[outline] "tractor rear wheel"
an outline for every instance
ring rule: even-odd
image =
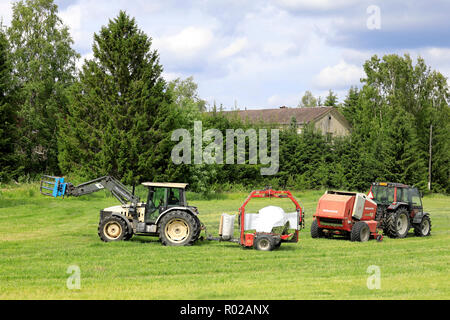
[[[324,237],[324,233],[323,231],[318,225],[317,219],[314,219],[312,223],[310,231],[311,233],[311,237],[314,238],[320,238]]]
[[[159,237],[163,245],[172,246],[188,246],[193,244],[197,240],[201,226],[198,223],[196,218],[188,212],[177,210],[168,213],[162,217],[158,224],[158,229]]]
[[[126,231],[127,231],[125,237],[124,235],[124,240],[126,241],[130,240],[133,236],[133,230],[130,230],[130,228],[127,228]]]
[[[422,223],[416,224],[414,226],[414,232],[416,236],[421,237],[429,236],[431,231],[431,220],[429,216],[424,216],[421,222]]]
[[[127,235],[127,226],[125,222],[121,217],[111,216],[107,218],[100,222],[98,229],[98,234],[102,241],[107,242],[124,240]]]
[[[360,221],[356,222],[351,231],[351,241],[355,241],[364,242],[369,240],[370,236],[370,229],[368,225],[364,222]]]
[[[407,235],[410,228],[410,223],[407,210],[404,206],[396,211],[388,214],[384,231],[389,237],[394,238],[405,238]]]
[[[254,240],[254,247],[256,250],[267,251],[272,251],[275,247],[275,243],[274,238],[270,235],[264,234],[260,234],[262,235],[257,235]]]

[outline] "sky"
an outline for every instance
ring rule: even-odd
[[[92,58],[93,35],[123,10],[136,19],[139,28],[152,38],[152,48],[158,51],[164,71],[163,76],[167,81],[192,76],[198,85],[199,96],[210,104],[223,104],[225,109],[239,108],[255,109],[297,106],[306,89],[323,100],[331,88],[342,102],[351,86],[361,87],[360,79],[364,77],[363,63],[376,53],[379,57],[393,53],[401,55],[408,53],[415,61],[420,55],[431,68],[439,71],[446,77],[450,77],[450,0],[418,1],[378,0],[132,0],[56,0],[62,20],[69,27],[75,48],[81,55],[79,66],[87,59]],[[0,0],[0,15],[4,24],[9,25],[12,14],[12,1]]]

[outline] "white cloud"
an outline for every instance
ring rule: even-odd
[[[361,1],[357,0],[277,0],[276,3],[282,7],[289,9],[296,10],[309,10],[326,11],[344,8],[355,5],[357,3]]]
[[[267,99],[267,103],[269,107],[273,108],[277,108],[283,106],[292,107],[296,107],[299,103],[301,98],[300,95],[280,95],[276,94],[271,96]]]
[[[317,88],[324,89],[339,89],[348,88],[353,85],[357,85],[360,84],[360,79],[364,77],[364,72],[362,66],[353,65],[349,64],[342,59],[339,63],[333,66],[328,66],[322,69],[319,73],[314,79],[314,83]]]
[[[449,63],[448,57],[450,56],[450,48],[440,48],[435,47],[431,48],[427,48],[423,53],[423,54],[431,59],[435,62],[445,63]]]
[[[186,76],[181,73],[171,72],[162,72],[162,76],[165,80],[169,82],[178,78],[185,78]]]
[[[77,65],[81,66],[86,58],[92,58],[93,36],[122,10],[134,17],[139,28],[153,39],[152,49],[158,50],[164,71],[163,76],[168,81],[193,75],[199,87],[200,96],[212,102],[223,103],[225,108],[233,107],[235,99],[240,107],[257,108],[286,106],[296,106],[305,90],[311,90],[315,96],[325,97],[330,88],[342,99],[351,85],[361,85],[360,78],[364,76],[362,64],[374,54],[382,55],[393,53],[403,55],[406,51],[402,45],[397,45],[399,34],[385,35],[386,30],[394,31],[424,29],[422,33],[407,31],[417,36],[407,44],[412,57],[422,56],[427,64],[446,75],[450,75],[449,46],[446,40],[447,13],[450,6],[442,0],[430,8],[429,3],[412,0],[406,4],[396,1],[379,3],[382,10],[382,32],[366,34],[367,5],[375,4],[372,0],[268,0],[257,1],[225,0],[208,1],[200,0],[189,1],[145,0],[54,0],[60,6],[60,16],[69,28],[75,43],[74,47],[82,56]],[[0,0],[0,15],[8,25],[12,15],[12,0]],[[366,40],[363,45],[357,45],[351,40]],[[384,45],[382,49],[372,44],[375,40]],[[425,43],[428,38],[438,39],[433,43]]]
[[[76,66],[78,70],[82,70],[81,69],[84,64],[85,60],[90,60],[94,58],[94,56],[93,52],[89,52],[89,53],[81,55],[80,59],[77,61]]]
[[[154,40],[154,45],[162,51],[168,51],[172,54],[179,56],[186,56],[191,57],[195,55],[200,51],[208,47],[211,43],[213,39],[213,35],[212,31],[206,28],[200,27],[190,26],[185,28],[178,33],[173,35],[156,38]]]
[[[3,1],[1,2],[0,3],[0,22],[2,22],[4,26],[5,25],[9,26],[12,18],[12,2],[8,1],[7,2]]]
[[[65,25],[69,27],[70,34],[71,34],[75,42],[79,42],[83,40],[82,25],[82,7],[79,5],[71,5],[64,10],[60,11],[59,15]]]
[[[248,41],[246,37],[242,37],[235,40],[233,42],[218,53],[218,58],[220,59],[230,57],[238,53],[245,48],[248,43]]]
[[[298,49],[296,45],[292,42],[272,41],[274,42],[268,42],[263,44],[263,51],[269,55],[274,57],[278,57],[283,56],[292,52],[294,52]]]

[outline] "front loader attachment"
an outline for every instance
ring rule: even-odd
[[[55,197],[64,196],[66,191],[67,183],[64,183],[64,178],[62,177],[47,176],[43,176],[41,177],[40,186],[40,193],[44,195],[49,196]]]

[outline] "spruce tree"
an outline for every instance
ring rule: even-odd
[[[426,153],[418,149],[417,138],[415,131],[410,125],[413,120],[411,115],[405,111],[401,110],[397,110],[394,114],[389,115],[392,120],[382,131],[381,152],[379,152],[380,158],[383,162],[379,164],[382,169],[380,178],[387,181],[392,181],[415,185],[424,190],[426,185],[426,168],[423,163],[422,159],[426,157]]]
[[[344,116],[350,123],[351,124],[353,124],[354,116],[357,112],[358,106],[359,91],[357,87],[351,87],[349,90],[345,100],[340,110]]]
[[[138,28],[134,18],[130,18],[125,12],[121,11],[117,17],[109,21],[108,25],[102,27],[99,33],[94,34],[93,59],[84,62],[79,81],[70,91],[70,103],[67,117],[61,127],[66,128],[61,132],[60,153],[60,164],[63,171],[72,172],[87,177],[109,174],[122,179],[126,184],[142,180],[171,179],[166,170],[170,166],[171,130],[179,127],[179,113],[171,102],[171,94],[166,91],[166,83],[161,76],[163,69],[159,62],[159,54],[151,49],[152,39]]]
[[[17,171],[19,164],[14,159],[14,142],[17,137],[16,132],[15,113],[10,103],[11,85],[11,68],[8,57],[8,44],[7,39],[1,28],[0,31],[0,182],[8,181]]]
[[[336,107],[338,102],[338,99],[336,94],[331,90],[329,90],[329,92],[324,103],[324,106],[329,107]]]

